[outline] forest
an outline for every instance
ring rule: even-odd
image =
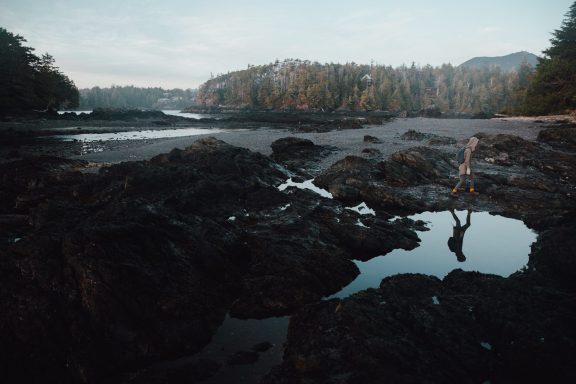
[[[517,71],[503,72],[497,67],[470,68],[453,66],[449,64],[438,67],[412,65],[395,68],[379,65],[360,65],[355,63],[339,64],[323,64],[295,59],[253,67],[212,78],[200,87],[196,101],[205,106],[223,105],[245,108],[284,110],[296,109],[318,111],[348,110],[353,111],[385,110],[394,112],[403,111],[416,111],[429,108],[436,108],[444,112],[469,113],[504,113],[515,114],[522,113],[528,89],[535,72],[533,67],[524,62]]]
[[[143,88],[131,86],[113,86],[108,88],[93,87],[93,88],[80,90],[80,97],[79,110],[91,110],[95,108],[115,108],[138,109],[153,109],[157,110],[176,109],[183,109],[195,103],[196,90],[190,89],[171,89],[167,90],[157,87]]]

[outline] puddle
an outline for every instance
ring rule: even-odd
[[[151,130],[131,131],[108,133],[97,133],[54,135],[48,137],[52,139],[58,139],[64,141],[94,142],[103,141],[134,140],[165,138],[169,138],[189,136],[205,135],[218,133],[229,132],[230,130],[214,128],[181,128],[179,129]]]
[[[268,374],[271,368],[281,363],[284,351],[284,344],[286,339],[289,317],[274,317],[263,319],[238,319],[227,316],[223,323],[214,336],[210,344],[197,354],[161,364],[166,367],[184,365],[189,362],[204,360],[213,361],[220,364],[220,368],[214,376],[201,382],[205,384],[234,383],[258,383],[264,375]],[[239,352],[249,352],[258,354],[257,361],[251,364],[230,363],[229,359]],[[255,352],[258,347],[267,344],[265,348],[259,352]]]
[[[312,191],[324,197],[332,199],[333,197],[331,193],[324,189],[322,189],[313,184],[313,179],[307,180],[301,183],[295,182],[290,177],[286,182],[278,186],[278,190],[283,191],[287,188],[292,186],[301,189],[307,189]]]
[[[411,251],[395,250],[384,256],[380,256],[365,262],[354,261],[360,270],[360,275],[350,284],[329,298],[337,297],[342,298],[368,288],[377,288],[384,277],[402,273],[420,273],[443,278],[451,271],[458,268],[467,271],[477,271],[506,277],[527,265],[531,245],[538,236],[521,221],[490,214],[486,212],[471,212],[470,217],[470,225],[466,228],[467,211],[456,211],[455,214],[459,219],[461,227],[460,231],[454,229],[456,223],[451,213],[447,212],[428,212],[412,216],[410,218],[427,222],[427,227],[431,230],[418,233],[421,240],[420,246]],[[461,242],[449,239],[459,232],[464,234]]]

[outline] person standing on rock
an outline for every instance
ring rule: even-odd
[[[475,137],[471,137],[468,142],[464,150],[463,162],[459,164],[459,181],[456,186],[452,189],[451,194],[452,197],[457,197],[458,192],[466,182],[466,176],[468,176],[470,183],[470,193],[476,195],[479,193],[475,191],[474,184],[474,174],[472,170],[471,165],[472,153],[475,151],[479,141],[479,139]]]

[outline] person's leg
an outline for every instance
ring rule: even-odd
[[[465,175],[460,175],[459,177],[459,181],[455,187],[453,188],[452,193],[457,193],[459,188],[463,185],[464,185],[465,181]]]
[[[472,170],[469,176],[470,184],[470,192],[475,192],[474,179],[474,173]]]

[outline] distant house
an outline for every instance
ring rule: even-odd
[[[371,86],[372,84],[372,79],[370,75],[369,74],[365,74],[361,79],[361,81],[367,82],[366,83],[367,86]]]

